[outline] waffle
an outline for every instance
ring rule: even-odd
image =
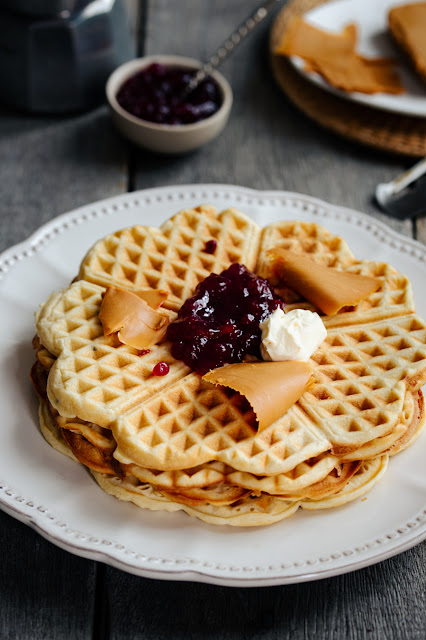
[[[268,524],[289,516],[298,508],[325,508],[346,502],[364,493],[385,471],[388,457],[412,443],[425,424],[420,388],[426,380],[426,324],[415,313],[410,281],[389,265],[371,261],[357,261],[346,243],[315,223],[277,222],[261,230],[254,222],[233,208],[219,213],[212,207],[204,205],[179,212],[159,228],[137,226],[110,234],[95,244],[84,257],[77,280],[62,292],[52,294],[36,315],[37,359],[46,381],[35,370],[32,377],[41,398],[40,422],[43,435],[56,448],[67,453],[90,468],[99,484],[109,493],[151,509],[183,510],[208,522],[239,525]],[[171,356],[169,342],[160,342],[144,354],[104,334],[99,319],[99,309],[105,288],[112,285],[133,291],[149,288],[161,288],[169,293],[165,306],[171,319],[199,282],[212,272],[219,272],[238,260],[272,282],[284,295],[288,308],[312,308],[306,300],[281,285],[265,252],[276,246],[309,255],[314,262],[380,279],[381,287],[356,306],[324,319],[328,332],[326,340],[311,358],[314,383],[280,419],[259,433],[255,413],[244,397],[228,388],[212,385]],[[161,360],[170,366],[167,376],[152,376],[153,366]],[[217,243],[212,254],[204,250],[209,239]]]
[[[309,223],[301,221],[280,221],[275,223],[271,223],[260,232],[261,238],[261,250],[257,258],[256,273],[273,281],[274,274],[266,255],[267,249],[281,248],[309,256],[320,263],[333,268],[346,268],[355,263],[356,259],[346,242],[338,236],[332,234],[325,228],[315,223]]]
[[[338,457],[326,454],[299,464],[287,474],[260,477],[247,472],[239,472],[224,463],[216,462],[204,463],[188,469],[176,470],[160,470],[141,467],[135,463],[123,465],[125,473],[133,476],[143,483],[148,483],[161,490],[182,492],[189,489],[210,487],[221,484],[227,484],[275,495],[307,495],[306,488],[310,489],[313,482],[312,475],[318,482],[322,482],[334,474],[340,467]],[[388,452],[393,455],[407,446],[419,436],[424,427],[425,417],[421,392],[415,395],[408,393],[400,423],[388,436],[376,439],[358,450],[341,458],[341,462],[353,460],[358,461],[372,458]],[[93,444],[98,452],[100,450],[109,455],[115,446],[114,439],[98,432],[93,425],[83,424],[79,421],[68,422],[61,417],[52,422],[56,427],[50,429],[51,435],[59,443],[66,444],[59,431],[60,427],[66,439],[70,430],[74,434],[83,436],[83,440]],[[48,419],[46,415],[46,404],[42,402],[45,425]],[[78,447],[76,451],[80,461],[84,463]],[[61,451],[64,447],[57,446]]]
[[[107,428],[116,417],[163,390],[171,381],[180,379],[190,371],[181,361],[177,361],[172,357],[167,342],[151,347],[150,353],[141,356],[138,350],[123,344],[117,346],[113,337],[105,337],[99,318],[99,309],[104,288],[80,279],[63,292],[51,296],[39,312],[37,319],[37,332],[41,342],[47,350],[57,358],[50,370],[48,381],[48,394],[51,403],[61,416],[68,418],[78,417]],[[167,378],[151,376],[153,367],[158,361],[168,362],[170,369]]]
[[[394,454],[402,450],[411,444],[421,433],[424,427],[425,421],[424,402],[422,392],[419,391],[415,393],[407,392],[404,403],[399,423],[389,434],[375,439],[361,446],[360,448],[345,455],[341,456],[341,460],[363,460],[373,458],[385,453]]]
[[[375,278],[380,281],[380,288],[356,305],[345,309],[333,316],[323,316],[322,312],[312,304],[302,298],[296,293],[281,285],[268,264],[267,258],[263,258],[259,266],[259,274],[276,283],[276,290],[284,299],[287,303],[286,307],[288,311],[298,308],[308,309],[321,315],[326,328],[343,327],[353,324],[363,324],[375,321],[388,319],[400,315],[406,315],[414,312],[415,308],[411,283],[407,277],[397,271],[389,264],[370,261],[356,261],[345,267],[345,271]]]
[[[311,510],[326,509],[341,506],[366,494],[383,476],[387,469],[389,459],[389,455],[383,455],[378,457],[364,461],[358,470],[351,478],[342,490],[336,494],[325,497],[320,500],[315,500],[309,499],[301,501],[299,506],[304,509]]]
[[[151,485],[130,474],[124,478],[110,474],[106,474],[90,469],[92,475],[103,490],[121,500],[133,503],[142,508],[157,511],[175,512],[181,510],[209,524],[237,526],[241,527],[270,525],[290,516],[300,508],[309,510],[330,508],[340,506],[365,495],[379,480],[385,473],[389,459],[386,454],[377,458],[363,462],[342,489],[335,494],[318,499],[309,498],[288,500],[264,494],[257,497],[246,497],[231,505],[189,505],[171,500]],[[40,424],[44,436],[55,449],[75,460],[74,456],[63,440],[60,432],[41,402],[40,417]]]
[[[341,506],[366,494],[381,479],[387,468],[389,456],[385,455],[373,460],[362,463],[357,471],[351,478],[343,489],[333,495],[317,500],[307,498],[302,500],[288,500],[263,494],[257,497],[246,497],[231,505],[216,506],[211,504],[192,506],[172,501],[156,490],[150,485],[140,483],[133,477],[127,477],[124,481],[117,477],[103,475],[96,472],[92,473],[99,485],[108,493],[122,500],[131,502],[143,508],[154,510],[176,511],[181,510],[209,524],[235,526],[241,527],[269,525],[280,521],[292,515],[300,508],[309,510],[330,508]]]
[[[273,475],[290,471],[294,466],[330,450],[337,455],[346,454],[373,440],[387,435],[399,424],[407,389],[417,391],[426,380],[426,326],[416,314],[365,325],[354,325],[329,331],[325,342],[312,357],[316,382],[285,415],[260,434],[255,431],[254,416],[241,401],[240,394],[213,387],[193,373],[169,386],[161,395],[151,398],[114,422],[112,430],[117,446],[115,457],[121,462],[132,460],[141,466],[162,469],[194,467],[197,463],[218,460],[239,470],[261,475]]]
[[[119,478],[100,474],[92,472],[93,476],[104,491],[122,500],[132,502],[138,506],[147,509],[154,510],[176,511],[181,510],[192,516],[209,524],[235,526],[241,527],[270,525],[280,521],[294,514],[299,507],[299,503],[285,501],[265,495],[255,498],[248,497],[239,501],[235,504],[218,506],[209,504],[194,506],[182,504],[169,499],[149,485],[142,485],[128,477],[124,482]]]
[[[254,269],[259,243],[259,228],[253,221],[233,208],[220,213],[215,208],[208,205],[202,205],[194,209],[185,209],[174,216],[159,228],[140,226],[135,226],[107,236],[95,244],[82,261],[78,278],[106,287],[114,285],[133,291],[148,288],[164,290],[169,294],[165,306],[171,309],[178,310],[186,299],[192,294],[197,284],[213,272],[218,273],[234,262],[244,263],[249,269]],[[214,239],[218,244],[213,254],[204,252],[205,243]]]

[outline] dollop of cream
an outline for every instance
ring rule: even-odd
[[[259,324],[262,333],[260,350],[263,359],[269,361],[301,360],[306,362],[326,338],[327,331],[319,315],[308,310],[296,309],[285,313],[279,306],[267,319]]]

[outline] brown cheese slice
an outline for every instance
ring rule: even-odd
[[[164,302],[167,298],[168,294],[167,291],[160,289],[147,289],[145,290],[139,290],[134,292],[137,296],[146,301],[151,308],[156,309],[160,307]]]
[[[282,362],[246,362],[227,365],[210,371],[204,375],[203,379],[214,384],[228,387],[245,396],[252,407],[258,420],[259,432],[265,429],[288,411],[291,406],[299,399],[310,385],[312,369],[308,362],[296,361],[286,361]]]
[[[426,81],[426,35],[425,31],[426,19],[426,2],[416,2],[393,7],[389,12],[388,21],[390,30],[396,41],[403,49],[424,81]]]
[[[283,282],[310,302],[327,315],[334,315],[345,306],[354,306],[367,297],[382,285],[379,279],[344,271],[340,271],[315,262],[304,256],[281,248],[268,250],[268,254],[272,260],[272,265],[277,275]]]
[[[345,57],[355,50],[357,35],[357,29],[355,24],[349,24],[339,33],[328,33],[308,23],[304,22],[303,18],[297,16],[291,21],[288,28],[283,34],[282,39],[274,53],[278,55],[283,55],[287,56],[296,55],[310,61],[315,59],[320,56],[330,60],[333,56]]]
[[[276,55],[297,56],[305,61],[305,67],[307,71],[315,71],[324,77],[329,84],[337,88],[348,92],[357,91],[368,94],[381,92],[395,94],[403,93],[404,89],[395,68],[394,60],[386,58],[366,58],[358,54],[355,49],[357,37],[357,30],[354,24],[347,25],[340,33],[329,33],[303,21],[302,17],[297,17],[291,22],[282,39],[275,51]]]
[[[350,56],[340,59],[327,60],[319,59],[310,61],[311,69],[324,77],[327,82],[338,89],[348,92],[358,91],[367,94],[372,94],[381,92],[391,94],[400,94],[404,91],[394,67],[394,62],[383,58],[373,59],[367,59],[355,53]]]
[[[150,307],[147,302],[135,293],[113,287],[109,287],[103,296],[99,316],[104,331],[104,335],[108,336],[117,333],[119,341],[137,349],[145,349],[157,344],[165,335],[170,320],[168,316]]]

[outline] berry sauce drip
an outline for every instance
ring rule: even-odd
[[[117,93],[117,100],[121,107],[133,115],[144,120],[160,124],[177,125],[194,123],[207,118],[214,114],[219,109],[222,100],[219,86],[213,78],[208,77],[197,86],[194,90],[184,97],[184,90],[193,76],[193,71],[183,68],[169,68],[163,64],[153,63],[125,81]]]
[[[253,274],[243,265],[236,263],[220,274],[212,274],[197,286],[194,296],[186,300],[179,312],[176,321],[169,325],[166,337],[172,342],[171,351],[174,358],[182,360],[201,375],[212,369],[234,362],[241,362],[247,354],[260,358],[259,350],[261,339],[260,322],[264,320],[279,306],[284,307],[284,302],[273,290],[268,281]]]
[[[215,253],[217,246],[217,241],[213,239],[211,239],[205,243],[204,252],[211,254]]]
[[[152,373],[155,376],[162,376],[166,375],[169,371],[169,365],[165,362],[158,362],[154,367]]]

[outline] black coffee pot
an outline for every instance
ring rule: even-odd
[[[0,103],[35,113],[64,113],[88,109],[102,102],[105,94],[105,83],[110,73],[119,65],[135,56],[135,49],[126,8],[122,0],[0,0]]]

